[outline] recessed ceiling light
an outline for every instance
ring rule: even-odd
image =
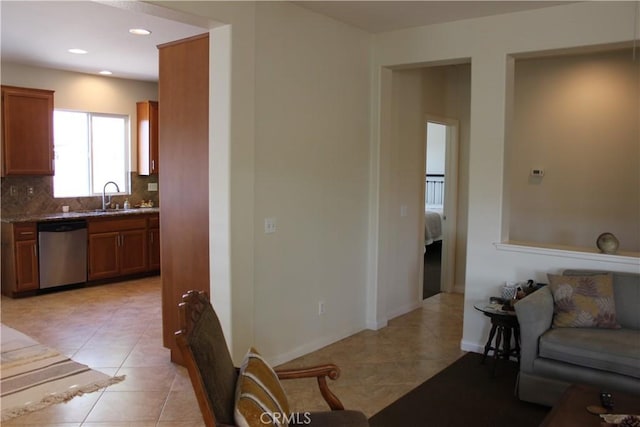
[[[76,54],[85,54],[89,53],[85,50],[76,48],[70,48],[72,49],[68,49],[68,52]]]
[[[145,29],[139,28],[135,28],[129,30],[130,33],[136,35],[147,35],[151,34],[151,31]]]
[[[110,71],[106,70],[103,70],[99,72],[99,74],[104,75],[110,75],[114,74]]]

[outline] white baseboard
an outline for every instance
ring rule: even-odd
[[[484,345],[482,344],[478,344],[477,342],[473,342],[462,340],[461,343],[461,349],[464,351],[478,353],[482,354],[484,351]]]
[[[388,313],[387,314],[387,319],[391,320],[392,319],[410,312],[421,307],[422,301],[415,301],[393,310]]]
[[[382,319],[371,322],[367,322],[366,327],[367,329],[376,331],[388,326],[388,319],[384,318],[386,319]]]
[[[351,330],[346,330],[340,333],[334,334],[330,336],[320,338],[295,348],[287,352],[273,356],[267,357],[267,360],[270,365],[274,367],[317,350],[334,343],[340,340],[355,334],[363,330],[363,328],[355,328]]]

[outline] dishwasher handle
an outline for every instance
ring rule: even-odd
[[[86,221],[82,220],[77,221],[51,222],[44,222],[38,223],[38,232],[68,232],[87,228]]]

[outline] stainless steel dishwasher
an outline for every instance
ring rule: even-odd
[[[73,221],[59,221],[38,223],[39,267],[39,274],[40,288],[48,288],[86,282],[87,278],[87,226],[85,220],[75,220]]]

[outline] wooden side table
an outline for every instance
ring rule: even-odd
[[[491,330],[486,344],[484,350],[482,362],[484,363],[489,352],[493,350],[493,357],[494,361],[492,369],[492,375],[495,375],[496,364],[498,359],[509,359],[514,356],[519,363],[520,361],[520,336],[519,325],[515,311],[502,310],[502,304],[494,303],[486,305],[477,304],[473,307],[478,310],[491,319]],[[515,346],[511,349],[511,337],[514,337]]]

